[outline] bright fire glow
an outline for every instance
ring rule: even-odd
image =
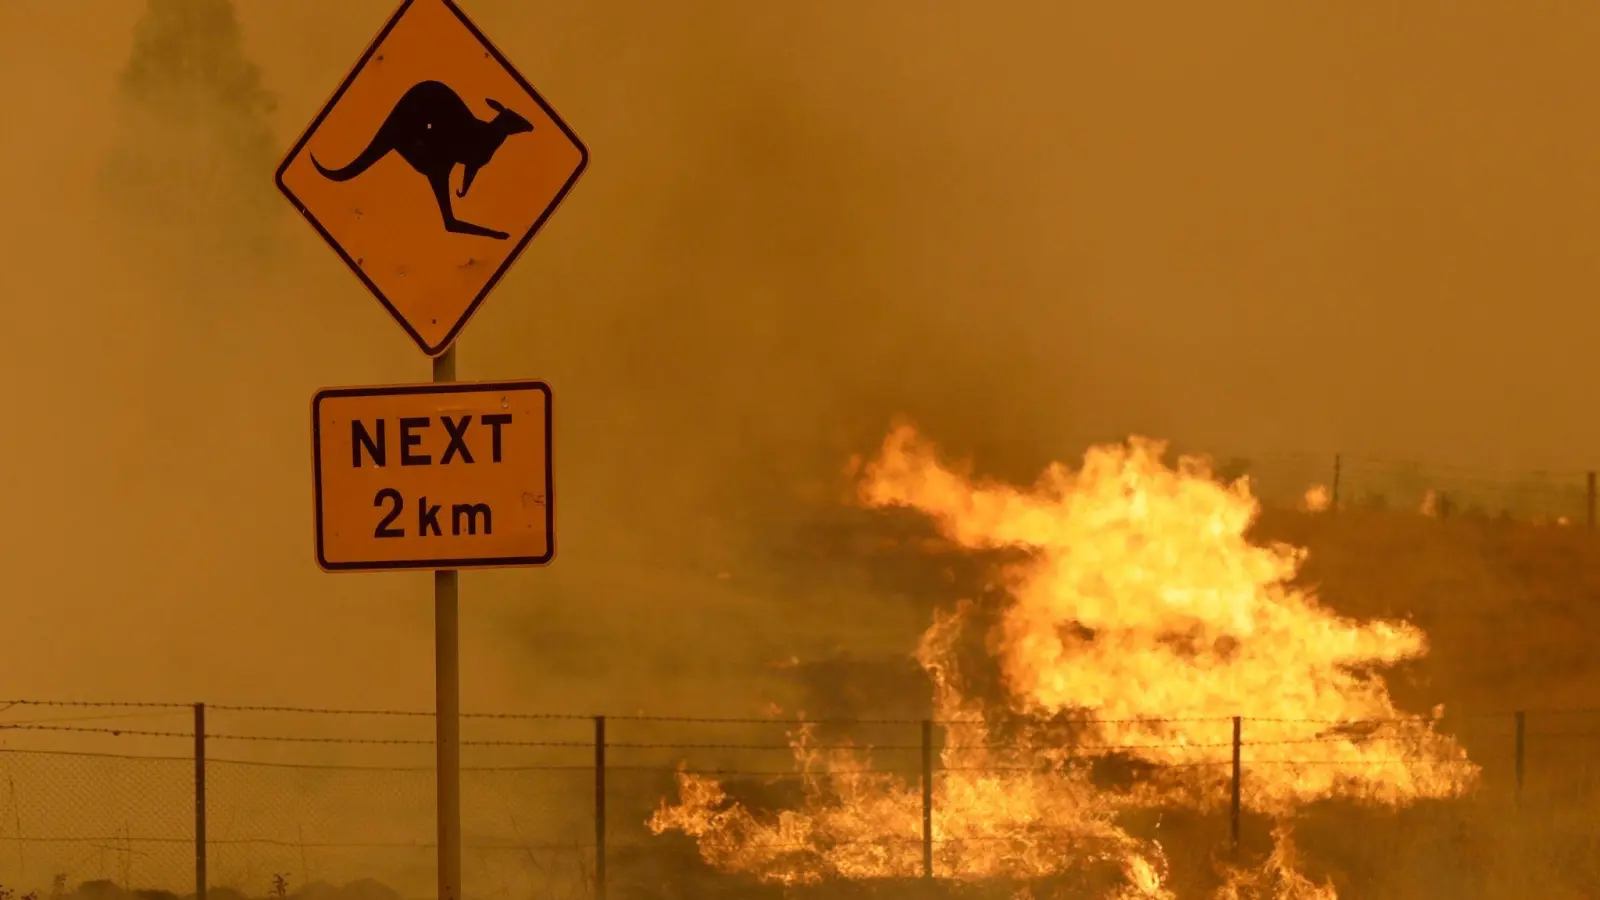
[[[1319,512],[1327,510],[1331,505],[1331,492],[1327,486],[1318,484],[1307,489],[1303,499],[1304,506],[1308,511]]]
[[[1036,878],[1076,868],[1113,870],[1118,898],[1173,898],[1160,834],[1129,825],[1129,814],[1179,807],[1224,815],[1230,796],[1233,716],[1242,716],[1242,806],[1276,820],[1274,853],[1258,868],[1229,870],[1219,897],[1333,897],[1332,889],[1299,876],[1289,830],[1297,807],[1333,797],[1388,807],[1456,794],[1473,784],[1479,771],[1433,719],[1400,716],[1375,668],[1425,654],[1425,635],[1403,621],[1352,622],[1329,611],[1293,581],[1305,552],[1285,545],[1254,545],[1245,534],[1260,510],[1246,480],[1222,485],[1200,457],[1166,465],[1164,444],[1143,439],[1089,449],[1079,469],[1054,464],[1028,489],[974,480],[946,463],[912,427],[892,430],[876,459],[858,469],[860,501],[872,508],[913,508],[932,520],[946,539],[968,550],[1022,550],[1022,560],[1001,571],[1007,601],[988,613],[988,632],[972,634],[985,610],[972,601],[937,614],[916,653],[932,684],[939,745],[932,809],[935,874],[952,879]],[[786,810],[752,809],[731,800],[716,779],[681,772],[675,802],[664,802],[649,823],[656,834],[675,829],[696,839],[702,857],[715,868],[781,883],[915,876],[922,872],[922,789],[917,777],[874,771],[868,748],[818,747],[813,730],[803,726],[791,736],[804,799]],[[960,669],[958,648],[975,636],[986,641],[1004,686],[1003,696],[983,696]],[[1109,762],[1132,777],[1106,778]]]

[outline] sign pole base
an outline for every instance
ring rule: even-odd
[[[454,570],[435,570],[434,575],[436,683],[437,860],[438,900],[461,900],[460,726],[458,572]],[[453,345],[433,361],[433,383],[455,382],[455,349]]]

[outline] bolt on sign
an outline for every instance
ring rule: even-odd
[[[575,183],[587,164],[587,148],[549,105],[451,0],[405,0],[278,167],[275,183],[428,356],[442,354]]]
[[[551,391],[541,381],[498,381],[323,389],[312,399],[316,557],[326,571],[475,568],[546,565],[554,555]]]

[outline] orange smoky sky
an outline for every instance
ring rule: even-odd
[[[782,653],[855,640],[797,598],[774,598],[775,563],[751,553],[798,487],[828,482],[850,454],[870,451],[900,413],[945,447],[1010,476],[1080,452],[1084,440],[1139,432],[1227,450],[1339,450],[1477,466],[1586,468],[1600,463],[1600,417],[1588,409],[1600,287],[1600,82],[1591,76],[1600,9],[1584,2],[1355,5],[1330,2],[1123,5],[1085,2],[614,2],[558,4],[463,0],[462,5],[585,140],[593,156],[584,178],[463,335],[462,378],[546,377],[556,393],[559,552],[553,567],[463,577],[464,706],[574,709],[750,704],[726,691],[725,673]],[[282,255],[268,272],[239,272],[214,253],[142,253],[138,222],[110,211],[97,178],[125,132],[118,83],[144,2],[0,2],[0,65],[2,122],[0,280],[10,342],[0,361],[12,398],[0,453],[3,481],[0,694],[431,706],[430,580],[423,574],[325,576],[311,557],[309,401],[319,386],[426,380],[427,360],[285,202],[273,208]],[[389,0],[235,0],[246,54],[277,101],[269,122],[278,154],[299,134],[391,11]],[[224,213],[202,229],[240,227]]]

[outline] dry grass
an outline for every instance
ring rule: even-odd
[[[1341,613],[1360,618],[1408,618],[1427,632],[1431,643],[1427,658],[1390,678],[1398,699],[1418,713],[1438,702],[1463,713],[1600,706],[1600,659],[1591,637],[1600,626],[1600,537],[1583,529],[1469,518],[1447,519],[1348,509],[1335,515],[1267,512],[1257,526],[1258,539],[1286,541],[1310,550],[1301,580],[1316,587],[1324,602]]]
[[[1430,635],[1428,657],[1391,671],[1388,678],[1401,709],[1422,714],[1441,702],[1447,713],[1444,729],[1457,735],[1484,771],[1483,785],[1472,797],[1386,811],[1341,803],[1307,809],[1295,827],[1301,858],[1313,881],[1331,880],[1344,898],[1381,897],[1393,900],[1600,896],[1600,780],[1600,710],[1600,681],[1600,589],[1600,536],[1584,529],[1463,515],[1443,519],[1363,507],[1330,514],[1268,510],[1254,529],[1258,540],[1288,542],[1310,550],[1301,577],[1330,607],[1350,617],[1409,619]],[[839,523],[872,536],[832,544],[857,547],[884,588],[932,603],[982,592],[982,561],[929,552],[928,534],[905,521],[868,524],[857,519]],[[803,667],[814,714],[924,714],[926,685],[905,683],[903,660],[856,660]],[[1216,886],[1215,861],[1227,857],[1226,820],[1211,816],[1171,817],[1162,829],[1180,896],[1206,896]],[[1242,860],[1262,859],[1269,850],[1269,823],[1246,818]],[[1516,716],[1525,711],[1521,788],[1518,784]],[[861,672],[873,673],[863,689]]]
[[[1443,520],[1372,509],[1348,509],[1333,515],[1269,510],[1255,527],[1257,539],[1287,541],[1311,551],[1301,577],[1331,608],[1354,617],[1410,618],[1429,634],[1428,657],[1390,673],[1389,680],[1401,708],[1419,713],[1445,703],[1446,723],[1484,770],[1483,786],[1472,797],[1391,811],[1333,802],[1305,810],[1294,826],[1303,868],[1315,881],[1330,880],[1344,898],[1380,897],[1392,900],[1595,897],[1600,888],[1600,772],[1589,761],[1600,757],[1600,715],[1572,711],[1600,704],[1600,655],[1592,647],[1600,615],[1600,537],[1583,529],[1460,517]],[[800,527],[797,543],[829,560],[828,579],[846,578],[855,590],[925,610],[961,596],[982,595],[994,558],[952,553],[916,518],[833,510]],[[680,837],[646,838],[637,826],[669,786],[666,774],[648,778],[618,771],[609,802],[617,844],[609,850],[611,897],[780,897],[786,893],[709,871],[698,862],[693,845]],[[814,716],[916,718],[927,715],[928,687],[906,658],[884,655],[813,659],[789,672],[806,711]],[[1209,896],[1217,884],[1216,863],[1229,858],[1226,814],[1163,811],[1158,831],[1172,861],[1172,883],[1184,898]],[[803,893],[813,896],[1012,897],[1017,885],[927,884],[916,880],[829,886]],[[1270,822],[1246,815],[1240,861],[1260,860],[1269,850]],[[1087,884],[1066,880],[1033,887],[1033,899],[1086,895]],[[1526,710],[1520,791],[1516,750],[1516,710]],[[912,631],[859,642],[858,647],[885,647],[915,639]],[[917,611],[879,621],[887,631],[926,618]],[[800,557],[783,568],[814,573],[819,567]],[[1139,834],[1157,826],[1154,819],[1129,826]],[[790,588],[805,589],[806,577],[797,574]]]

